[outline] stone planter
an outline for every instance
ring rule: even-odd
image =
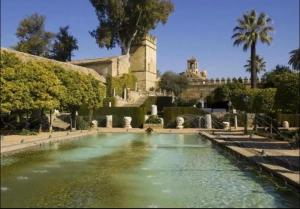
[[[182,117],[177,117],[176,120],[176,125],[177,123],[176,128],[179,129],[183,129],[184,128],[183,123],[184,125],[184,118]]]
[[[132,118],[130,117],[124,117],[124,128],[132,128],[131,124]]]

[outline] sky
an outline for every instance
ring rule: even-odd
[[[168,22],[164,25],[159,24],[151,33],[157,37],[157,67],[161,73],[170,70],[177,72],[182,72],[186,70],[186,63],[187,59],[193,56],[198,59],[200,70],[207,70],[209,78],[236,77],[242,77],[249,76],[243,67],[250,56],[250,51],[244,52],[241,47],[234,47],[231,37],[238,18],[247,11],[254,9],[258,12],[265,12],[268,16],[272,18],[275,30],[272,34],[273,38],[273,42],[270,46],[258,43],[257,48],[257,54],[265,58],[267,70],[270,70],[278,64],[283,65],[287,65],[290,51],[299,47],[299,0],[172,0],[176,9],[170,16]],[[16,44],[18,40],[15,35],[16,30],[20,21],[27,16],[36,12],[46,16],[46,30],[53,32],[58,32],[60,26],[70,25],[70,33],[78,39],[79,46],[79,50],[74,52],[73,60],[79,59],[103,57],[117,55],[121,53],[119,47],[109,50],[97,46],[95,39],[90,36],[89,31],[96,29],[98,22],[94,9],[88,0],[1,0],[1,47],[10,47]]]

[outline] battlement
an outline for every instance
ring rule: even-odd
[[[242,83],[246,85],[250,85],[251,84],[251,80],[247,77],[244,78],[240,77],[238,78],[234,77],[232,78],[215,78],[202,80],[197,78],[189,78],[190,84],[191,85],[219,85],[224,84],[237,82]],[[263,83],[264,80],[260,78],[258,78],[257,83]]]

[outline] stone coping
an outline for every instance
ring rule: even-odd
[[[236,146],[243,143],[243,141],[238,141],[238,138],[235,142],[235,144],[225,145],[229,141],[224,141],[224,139],[219,139],[205,131],[200,131],[199,134],[201,135],[233,154],[243,158],[270,174],[284,180],[286,183],[294,188],[298,191],[300,191],[300,171],[293,171],[286,168],[282,166],[263,162],[260,162],[258,159],[264,156],[260,153],[264,150],[268,154],[267,156],[272,158],[272,161],[281,161],[276,157],[279,152],[281,156],[289,156],[300,157],[299,150],[283,150],[279,149],[275,150],[271,149],[261,149],[247,148]]]

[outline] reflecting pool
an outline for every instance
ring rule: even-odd
[[[299,207],[299,195],[292,191],[278,189],[272,179],[258,173],[246,163],[233,158],[213,145],[207,140],[195,135],[165,134],[137,134],[126,133],[122,134],[102,134],[86,137],[73,141],[50,145],[36,150],[19,154],[1,159],[1,207]]]

